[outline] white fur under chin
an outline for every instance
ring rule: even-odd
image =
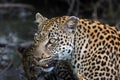
[[[66,49],[63,53],[61,49],[61,52],[58,53],[59,59],[60,60],[67,60],[71,59],[71,54],[73,50],[73,47],[67,46],[65,46]],[[70,53],[67,52],[70,50]],[[63,45],[63,47],[64,47],[64,46]]]

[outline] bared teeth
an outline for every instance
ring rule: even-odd
[[[39,66],[44,67],[49,67],[49,59],[42,59],[44,60],[40,60],[38,63]]]
[[[48,67],[48,64],[44,65],[47,67]]]

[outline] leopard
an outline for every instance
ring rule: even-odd
[[[55,68],[49,65],[52,61],[57,60],[61,60],[68,61],[71,65],[75,75],[76,75],[79,80],[81,80],[80,74],[81,76],[87,80],[120,80],[120,31],[113,26],[107,25],[109,24],[102,23],[98,21],[89,19],[82,19],[75,16],[66,16],[54,17],[49,19],[43,16],[39,13],[37,13],[36,16],[36,21],[38,21],[39,22],[38,27],[38,31],[36,32],[34,37],[35,41],[35,45],[36,45],[34,53],[34,57],[38,60],[39,64],[42,68],[46,67],[51,70]]]
[[[42,69],[41,71],[41,67],[40,69],[38,64],[37,66],[36,59],[35,61],[33,56],[34,52],[34,48],[35,48],[34,44],[28,44],[30,45],[18,46],[18,49],[17,49],[20,54],[21,52],[22,57],[23,58],[21,58],[24,71],[25,71],[24,74],[27,78],[29,80],[38,80],[36,79],[40,80],[38,79],[42,80],[40,79],[45,80],[78,80],[78,78],[74,74],[70,64],[66,61],[63,60],[55,61],[52,62],[52,66],[54,66],[54,69],[51,71],[46,71],[44,68],[44,70]]]
[[[56,61],[58,62],[54,64],[54,69],[52,71],[48,72],[45,72],[43,69],[42,71],[39,75],[39,78],[42,78],[43,76],[44,80],[78,80],[78,79],[73,73],[73,71],[70,65],[67,61],[62,60],[58,60],[60,61]]]

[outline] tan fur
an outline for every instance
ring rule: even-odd
[[[81,73],[85,78],[90,80],[99,79],[105,80],[109,79],[116,80],[120,80],[119,78],[120,74],[120,31],[119,31],[114,27],[112,25],[112,27],[107,24],[103,24],[97,21],[94,21],[86,19],[80,19],[74,16],[65,16],[61,17],[57,17],[45,20],[41,23],[40,22],[41,26],[40,25],[41,31],[40,29],[35,37],[39,38],[40,39],[34,41],[38,44],[37,45],[36,50],[40,50],[37,52],[36,53],[40,59],[43,63],[45,61],[42,59],[55,60],[53,59],[61,60],[65,60],[71,63],[73,67],[73,70],[76,74],[77,76],[77,73]],[[55,40],[55,42],[50,42],[51,38]],[[80,74],[78,77],[79,78]]]

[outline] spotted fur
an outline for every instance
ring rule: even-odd
[[[64,60],[68,61],[72,64],[74,72],[75,72],[77,76],[77,73],[81,73],[86,79],[93,80],[120,80],[120,31],[119,31],[115,28],[110,26],[107,24],[103,24],[97,21],[94,21],[86,19],[80,19],[74,16],[64,16],[60,17],[57,17],[49,19],[47,19],[43,21],[38,25],[39,29],[35,36],[36,47],[36,51],[34,55],[35,57],[40,59],[39,63],[46,63],[46,64],[53,60]]]
[[[18,48],[18,50],[21,54],[22,52],[22,62],[25,73],[25,77],[26,76],[28,80],[38,80],[36,79],[40,80],[38,79],[43,80],[78,80],[78,79],[74,73],[70,64],[71,63],[66,62],[68,61],[61,60],[57,61],[53,61],[51,66],[54,66],[54,69],[52,71],[48,72],[46,72],[40,68],[39,64],[37,64],[37,63],[33,56],[34,52],[34,50],[35,46],[32,44],[29,45],[21,46]]]

